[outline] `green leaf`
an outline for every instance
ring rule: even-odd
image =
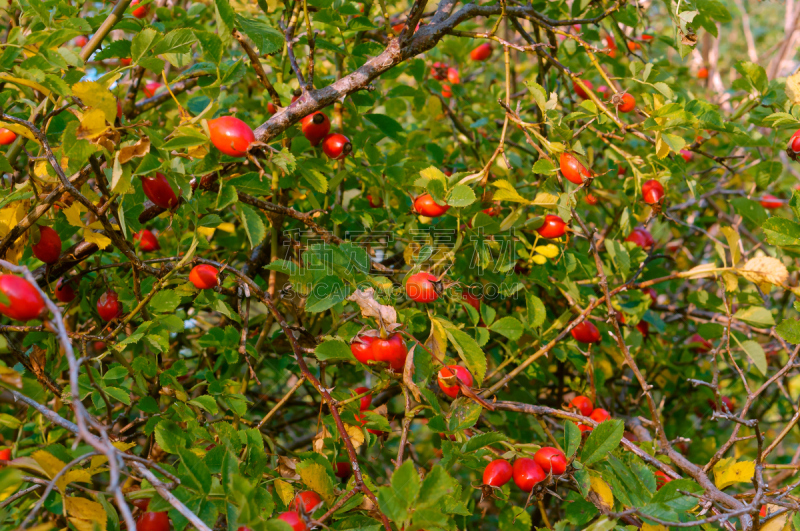
[[[180,303],[180,297],[175,290],[161,290],[150,301],[149,306],[152,311],[159,313],[173,313]]]
[[[498,189],[493,196],[494,201],[507,201],[523,203],[529,203],[529,201],[520,195],[513,186],[508,181],[501,179],[490,182],[490,184]]]
[[[766,72],[764,68],[758,64],[746,61],[739,61],[734,64],[734,68],[751,83],[753,87],[761,93],[764,93],[768,86],[768,80]]]
[[[792,319],[784,319],[776,328],[776,332],[786,341],[793,344],[800,344],[800,321]]]
[[[240,214],[240,218],[242,222],[252,249],[254,248],[263,241],[267,233],[266,228],[259,214],[252,208],[239,202],[237,208]]]
[[[310,313],[318,313],[329,309],[340,302],[344,301],[350,295],[350,287],[344,284],[340,277],[332,275],[328,275],[323,278],[314,284],[312,291],[306,302],[306,311]]]
[[[178,452],[186,472],[181,474],[182,484],[202,494],[210,494],[212,483],[211,473],[205,463],[196,455],[187,449],[179,447]]]
[[[556,169],[554,165],[548,160],[544,158],[539,158],[531,169],[534,174],[548,174],[553,173]]]
[[[606,454],[618,446],[622,438],[624,431],[624,423],[620,420],[608,420],[601,423],[596,427],[592,431],[584,446],[581,456],[581,462],[587,466],[602,460]]]
[[[403,127],[395,120],[389,116],[381,114],[367,114],[362,117],[371,123],[386,136],[398,141],[404,132]]]
[[[759,371],[765,376],[767,369],[767,362],[765,353],[760,344],[752,340],[747,340],[739,344]]]
[[[469,186],[462,184],[458,184],[450,192],[447,204],[454,207],[465,207],[470,205],[475,202],[476,198],[474,191]]]
[[[771,217],[763,223],[762,228],[770,244],[781,246],[793,246],[800,245],[800,224],[784,218],[775,217]]]
[[[454,432],[472,427],[477,421],[482,411],[482,407],[470,399],[464,397],[460,397],[453,401],[451,405],[451,416],[449,420],[448,427],[449,431]]]
[[[161,148],[165,150],[179,150],[193,147],[205,144],[208,142],[208,138],[200,138],[192,136],[176,136],[169,139]]]
[[[568,460],[576,453],[581,441],[582,433],[576,424],[570,420],[566,420],[565,423],[564,444],[565,454]]]
[[[500,432],[489,432],[472,437],[464,446],[462,452],[466,454],[485,447],[492,444],[503,441],[507,441],[508,437],[504,434]]]
[[[335,339],[328,339],[317,346],[314,351],[317,358],[321,361],[330,361],[355,360],[351,350],[348,344],[341,340]]]
[[[737,197],[730,200],[730,201],[737,213],[749,221],[755,226],[760,226],[767,220],[768,216],[766,210],[756,201],[741,197]]]
[[[770,311],[763,307],[749,307],[747,308],[740,308],[734,315],[735,318],[753,326],[764,328],[768,328],[775,325],[774,319]]]
[[[188,402],[190,404],[200,408],[212,414],[216,415],[219,411],[218,406],[213,396],[207,395],[201,395],[193,399]]]
[[[260,20],[249,18],[236,14],[235,18],[236,26],[250,38],[260,54],[266,54],[270,55],[275,53],[281,51],[284,43],[284,37],[283,33],[275,29],[266,23]]]
[[[393,473],[391,480],[392,489],[395,495],[402,500],[407,507],[412,507],[420,490],[420,480],[419,475],[414,466],[413,460],[408,459]]]
[[[534,329],[539,328],[544,323],[546,316],[546,310],[542,301],[537,296],[530,292],[526,292],[527,321],[529,328]]]
[[[475,380],[475,385],[479,387],[481,385],[487,369],[486,356],[474,339],[463,331],[453,328],[445,328],[446,334],[461,358],[469,369]]]
[[[131,400],[130,393],[123,389],[116,387],[110,386],[103,388],[104,392],[112,398],[117,401],[125,404],[126,405],[131,405]]]
[[[506,316],[493,323],[490,327],[491,330],[500,334],[514,341],[518,340],[522,335],[523,331],[523,327],[519,320],[510,316]]]
[[[159,36],[156,30],[148,27],[139,32],[131,41],[130,52],[130,56],[133,62],[136,63],[152,48],[154,43]]]
[[[181,28],[172,31],[165,35],[153,48],[153,55],[158,55],[170,53],[176,54],[189,52],[192,44],[196,42],[196,38],[193,32],[187,28]]]
[[[541,85],[531,79],[525,82],[526,87],[530,90],[532,97],[542,113],[546,113],[547,92]],[[534,171],[536,173],[540,173],[535,171]]]
[[[167,420],[162,420],[156,427],[154,432],[156,441],[163,450],[168,453],[174,454],[178,453],[179,449],[186,447],[188,440],[186,431],[177,423]]]

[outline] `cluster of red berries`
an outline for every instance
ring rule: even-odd
[[[435,62],[430,69],[431,75],[433,78],[439,81],[447,80],[451,84],[442,84],[442,96],[446,98],[452,97],[452,89],[451,85],[460,84],[460,77],[458,69],[451,67],[445,63],[439,62]]]
[[[393,371],[402,371],[404,367],[408,351],[405,342],[399,333],[395,333],[389,334],[386,338],[382,338],[377,331],[372,331],[366,334],[356,336],[350,344],[351,351],[356,359],[364,364],[377,363],[386,363]]]
[[[636,107],[636,101],[633,95],[627,92],[617,93],[611,95],[611,91],[607,86],[603,85],[596,90],[605,98],[610,98],[611,103],[616,107],[619,112],[626,113],[631,112]],[[590,98],[584,87],[590,91],[594,89],[594,85],[589,80],[579,80],[583,85],[582,87],[577,80],[573,80],[573,90],[579,98],[584,100]]]
[[[610,412],[602,408],[595,408],[593,403],[587,396],[579,395],[572,399],[569,404],[569,407],[578,410],[582,416],[587,417],[599,423],[601,423],[611,418]],[[583,424],[579,424],[579,429],[583,432],[591,432],[593,427]]]
[[[489,463],[484,470],[483,479],[483,484],[493,488],[500,488],[513,478],[514,483],[524,492],[531,492],[535,485],[546,479],[548,474],[558,475],[565,474],[567,467],[567,460],[565,454],[559,449],[552,447],[543,447],[535,453],[533,458],[517,458],[512,465],[506,459],[496,459]]]
[[[322,148],[324,153],[330,158],[334,160],[342,160],[352,152],[352,145],[347,137],[339,133],[330,133],[331,125],[329,118],[323,113],[318,111],[304,117],[301,121],[301,130],[306,139],[308,139],[312,146],[316,146],[322,142]]]

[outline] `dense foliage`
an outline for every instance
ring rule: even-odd
[[[798,398],[800,203],[795,159],[800,150],[800,78],[792,61],[800,5],[739,0],[556,0],[463,2],[314,0],[0,0],[0,172],[0,529],[301,531],[312,528],[361,531],[656,529],[695,527],[778,531],[789,524],[800,530]]]

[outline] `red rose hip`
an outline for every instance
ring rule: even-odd
[[[224,116],[208,121],[211,142],[221,152],[232,157],[245,157],[248,149],[251,144],[256,141],[253,131],[245,122],[233,116]]]
[[[110,321],[122,314],[122,306],[118,299],[118,295],[114,290],[109,290],[102,294],[98,300],[96,305],[98,313],[104,321]]]
[[[16,133],[5,128],[0,128],[0,145],[7,145],[13,143],[17,136]]]
[[[390,334],[387,339],[376,338],[372,345],[372,351],[375,361],[389,364],[392,370],[401,372],[404,367],[408,351],[405,343],[399,333]]]
[[[620,96],[620,101],[617,105],[618,111],[625,113],[632,111],[636,105],[636,101],[634,97],[630,94],[626,92]]]
[[[305,521],[299,516],[297,512],[290,511],[288,512],[284,512],[277,516],[278,519],[282,520],[287,523],[291,527],[293,531],[306,531],[307,527]]]
[[[321,497],[315,491],[302,491],[297,493],[289,508],[294,511],[300,512],[301,508],[307,514],[312,514],[322,503]]]
[[[572,183],[580,185],[587,179],[591,177],[590,173],[576,157],[565,151],[561,153],[559,161],[560,163],[560,170],[565,178]]]
[[[475,61],[484,61],[490,57],[492,51],[490,43],[483,43],[471,51],[470,54],[471,59]]]
[[[134,234],[133,239],[134,243],[139,243],[140,250],[144,252],[151,252],[160,250],[160,245],[157,238],[153,232],[147,229],[144,229]]]
[[[148,14],[149,10],[149,4],[132,9],[132,15],[139,19],[145,18]],[[140,2],[140,0],[133,0],[130,5],[130,7],[137,6]],[[149,531],[155,531],[154,529]]]
[[[38,241],[31,247],[35,257],[47,264],[52,264],[58,261],[62,248],[62,242],[57,232],[51,228],[46,226],[38,226]]]
[[[577,408],[582,416],[590,416],[594,409],[594,406],[592,402],[587,396],[580,395],[574,398],[573,398],[569,405],[572,407]]]
[[[145,512],[136,520],[136,527],[137,531],[169,531],[171,527],[167,512]]]
[[[542,238],[553,239],[559,238],[564,235],[566,228],[566,224],[559,216],[551,214],[547,214],[544,220],[544,224],[536,230]]]
[[[45,302],[36,288],[23,278],[12,275],[0,275],[0,292],[8,301],[8,306],[4,302],[0,302],[0,314],[4,315],[12,319],[19,321],[26,321],[38,318],[45,312]]]
[[[157,172],[155,177],[142,177],[142,186],[146,197],[157,206],[166,209],[171,209],[178,205],[178,198],[164,175]]]
[[[440,217],[449,210],[450,206],[448,205],[440,205],[436,203],[430,194],[426,193],[417,197],[414,202],[414,210],[421,215],[432,218]]]
[[[626,239],[625,241],[629,242],[633,242],[635,245],[644,249],[648,249],[654,245],[655,241],[650,232],[643,228],[637,226]]]
[[[360,403],[359,408],[361,412],[368,410],[371,404],[372,400],[372,394],[366,394],[360,398]],[[358,387],[353,390],[354,395],[359,395],[369,391],[369,388],[365,387]]]
[[[456,365],[450,365],[439,370],[438,375],[438,384],[442,391],[448,396],[452,398],[457,398],[460,388],[456,381],[456,377],[462,383],[468,387],[472,387],[473,383],[473,378],[471,374],[466,368]]]
[[[484,470],[483,479],[483,484],[489,486],[498,488],[508,483],[512,476],[512,467],[510,463],[503,459],[496,459],[489,463]]]
[[[349,154],[352,152],[352,145],[347,137],[338,133],[336,133],[327,135],[323,140],[322,145],[323,152],[330,158],[336,160],[342,160]]]
[[[546,473],[551,472],[555,475],[562,475],[566,470],[567,462],[565,454],[559,449],[552,447],[542,447],[534,456],[534,460],[542,469]]]
[[[585,100],[589,98],[589,94],[578,84],[577,80],[573,80],[573,90],[580,98]],[[585,80],[581,80],[584,85],[590,90],[593,90],[593,84],[589,81]]]
[[[426,303],[434,302],[438,299],[439,295],[437,287],[438,279],[430,273],[426,272],[419,272],[409,277],[406,286],[406,292],[408,297],[415,302]]]
[[[218,270],[213,266],[206,264],[199,264],[192,269],[189,276],[189,279],[197,289],[210,289],[219,285]]]
[[[372,346],[377,337],[364,335],[364,336],[356,336],[350,344],[351,351],[356,359],[363,364],[367,364],[372,361],[375,361],[375,358]]]
[[[321,112],[317,112],[303,118],[301,122],[301,130],[306,139],[308,139],[312,146],[317,146],[330,131],[331,125],[327,116]]]
[[[512,476],[516,486],[525,492],[531,492],[534,486],[538,483],[546,479],[546,475],[542,468],[533,459],[527,458],[517,458],[512,467]]]
[[[783,201],[773,195],[769,194],[765,194],[760,201],[761,206],[765,208],[770,210],[780,208],[783,206]]]
[[[57,300],[64,303],[68,303],[75,299],[76,295],[75,286],[75,282],[70,281],[68,277],[61,277],[57,282],[54,292]]]
[[[588,321],[583,321],[574,327],[570,332],[574,339],[581,343],[585,343],[587,344],[600,342],[601,339],[599,331],[595,325]]]
[[[644,202],[648,204],[655,204],[660,203],[664,196],[664,189],[660,182],[654,179],[645,182],[642,186],[642,190]]]

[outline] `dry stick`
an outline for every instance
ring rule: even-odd
[[[305,382],[306,379],[303,375],[295,384],[276,404],[262,419],[255,427],[260,430],[291,397]]]
[[[278,310],[271,298],[260,289],[256,292],[269,309],[289,340],[293,350],[297,363],[306,379],[310,381],[322,396],[332,415],[346,448],[355,479],[356,486],[374,503],[376,508],[380,507],[378,501],[363,480],[354,447],[338,411],[337,403],[314,375],[309,370],[297,341],[283,316]],[[380,511],[381,518],[386,531],[391,531],[389,521],[384,513]]]
[[[173,84],[166,90],[155,95],[137,102],[130,113],[126,116],[130,119],[134,118],[140,114],[152,109],[167,101],[172,101],[172,96],[185,92],[195,87],[198,82],[198,78],[191,78]]]
[[[274,87],[267,77],[263,67],[257,54],[247,41],[245,37],[235,28],[232,33],[234,37],[239,43],[249,58],[256,75],[269,94],[274,104],[278,107],[282,106],[279,95]]]
[[[324,514],[317,520],[310,523],[313,524],[321,524],[328,518],[338,510],[352,497],[360,491],[357,487],[352,489],[345,494]]]

